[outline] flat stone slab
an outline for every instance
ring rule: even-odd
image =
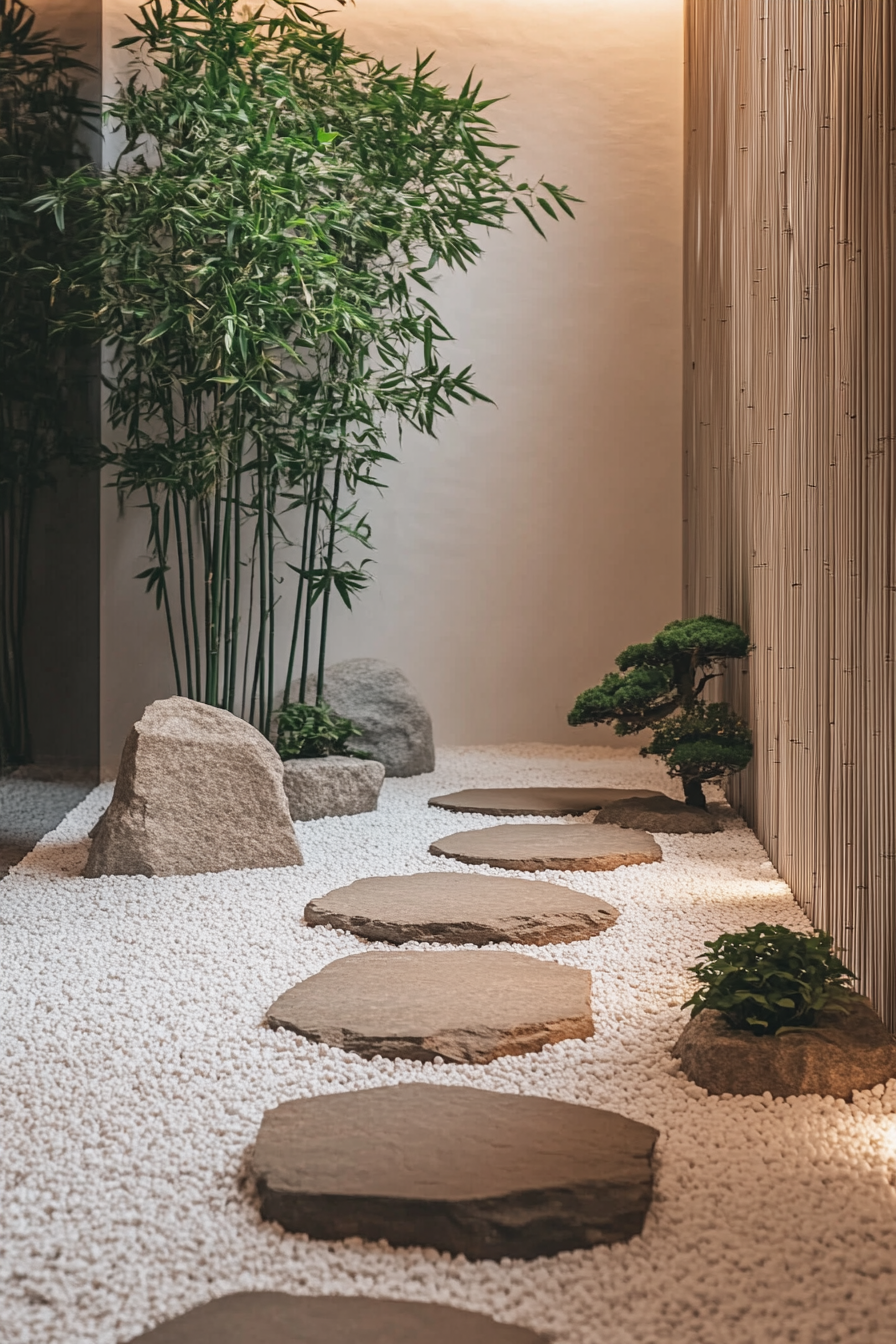
[[[666,796],[651,790],[571,787],[532,787],[534,788],[469,789],[430,798],[429,805],[451,811],[497,816],[543,815],[548,816],[580,815],[624,800]]]
[[[658,1134],[653,1128],[608,1111],[541,1098],[444,1085],[408,1084],[289,1101],[264,1114],[251,1161],[264,1219],[281,1224],[288,1231],[333,1240],[356,1236],[373,1241],[383,1238],[396,1246],[422,1245],[475,1259],[530,1258],[630,1239],[641,1232],[652,1193],[651,1157]]]
[[[283,763],[283,784],[292,820],[306,821],[332,816],[353,815],[376,810],[386,770],[381,762],[337,755],[327,757],[290,759]]]
[[[307,923],[344,929],[364,938],[398,944],[411,941],[479,945],[495,942],[540,945],[592,938],[616,922],[620,912],[598,899],[550,882],[467,873],[426,872],[409,875],[363,878],[309,902],[303,914]]]
[[[663,795],[657,795],[651,798],[626,800],[610,804],[601,811],[595,819],[595,824],[608,824],[655,833],[688,834],[706,834],[722,831],[722,825],[716,817],[704,809],[687,806],[682,802]]]
[[[714,1095],[760,1095],[768,1090],[773,1096],[818,1095],[852,1100],[853,1090],[863,1091],[896,1077],[896,1041],[866,998],[856,995],[850,1014],[822,1013],[817,1027],[776,1036],[758,1036],[729,1027],[720,1013],[706,1008],[688,1023],[674,1047],[673,1055],[681,1059],[683,1070],[690,1079]]]
[[[606,871],[625,865],[659,862],[663,851],[647,832],[624,830],[617,826],[598,827],[590,823],[557,824],[509,824],[453,834],[430,844],[430,853],[470,864],[487,864],[494,867],[527,871],[562,870]]]
[[[130,1344],[541,1344],[545,1337],[523,1327],[501,1324],[481,1314],[433,1304],[338,1296],[300,1297],[278,1292],[259,1291],[230,1294],[208,1302],[140,1335]]]
[[[511,953],[473,951],[445,953],[413,952],[368,952],[339,959],[283,994],[267,1012],[269,1026],[286,1028],[315,1041],[370,1057],[433,1060],[437,1056],[454,1063],[486,1063],[500,1056],[537,1051],[547,1044],[566,1039],[584,1039],[594,1034],[590,1002],[591,976],[588,971]]]

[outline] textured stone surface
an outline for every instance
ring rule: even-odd
[[[822,1013],[818,1027],[776,1036],[757,1036],[730,1028],[718,1012],[707,1009],[690,1020],[673,1049],[688,1077],[712,1094],[753,1095],[769,1091],[774,1097],[813,1094],[851,1099],[854,1090],[867,1090],[896,1076],[896,1041],[866,999],[856,996],[850,1014]]]
[[[95,830],[84,876],[97,877],[108,874],[164,876],[302,864],[302,859],[283,788],[283,765],[272,745],[249,724],[227,712],[177,696],[151,703],[131,730],[124,747],[112,801]]]
[[[595,824],[608,824],[655,833],[685,834],[689,833],[702,834],[718,832],[723,828],[714,814],[700,808],[687,806],[682,802],[660,794],[642,801],[621,801],[606,806],[595,819]]]
[[[532,788],[473,788],[431,798],[428,805],[451,811],[497,816],[520,816],[531,815],[554,816],[578,815],[633,798],[661,798],[665,796],[652,790],[601,788],[536,787]]]
[[[132,1344],[538,1344],[546,1338],[525,1328],[501,1324],[481,1314],[433,1304],[335,1296],[299,1297],[284,1293],[259,1291],[230,1294],[213,1300],[140,1335]]]
[[[501,942],[532,944],[562,943],[590,938],[615,923],[619,912],[601,900],[550,882],[470,873],[427,872],[400,876],[363,878],[309,902],[304,913],[307,924],[338,927],[372,940],[400,943],[415,941],[458,944]]]
[[[429,851],[436,856],[452,858],[468,864],[488,864],[494,867],[526,871],[567,870],[605,871],[625,865],[657,862],[662,859],[662,851],[653,838],[646,833],[609,826],[598,827],[590,823],[571,823],[567,825],[536,824],[502,825],[453,834],[432,843]]]
[[[641,1231],[651,1196],[651,1157],[658,1131],[610,1112],[541,1098],[453,1086],[409,1084],[293,1100],[265,1113],[251,1160],[264,1218],[316,1238],[335,1239],[357,1236],[373,1241],[384,1238],[394,1245],[423,1245],[476,1259],[529,1258],[629,1239]]]
[[[369,753],[386,767],[386,776],[406,777],[433,771],[435,767],[435,754],[430,716],[415,689],[400,669],[378,659],[359,658],[345,661],[327,668],[325,673],[324,698],[335,712],[351,719],[362,731],[362,737],[352,738],[352,747]],[[316,693],[316,680],[311,678],[305,697],[312,700]],[[293,683],[290,698],[298,699],[299,684]]]
[[[346,756],[329,756],[318,758],[300,758],[284,762],[283,784],[292,820],[311,820],[329,816],[352,815],[375,810],[386,770],[380,761],[362,760]]]
[[[437,1056],[454,1063],[486,1063],[498,1056],[540,1050],[545,1044],[571,1038],[582,1039],[592,1036],[591,972],[511,953],[472,951],[441,954],[423,951],[370,952],[338,959],[283,994],[266,1013],[270,1026],[287,1028],[312,1040],[372,1057],[432,1060]]]

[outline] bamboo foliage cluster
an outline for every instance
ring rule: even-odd
[[[469,267],[481,254],[480,230],[502,227],[510,210],[553,217],[571,211],[566,190],[544,183],[515,185],[507,170],[510,147],[497,144],[479,88],[469,80],[455,98],[433,79],[430,57],[408,74],[349,48],[313,9],[281,0],[267,13],[238,12],[234,0],[151,0],[133,22],[134,72],[107,111],[125,138],[117,163],[101,175],[82,170],[56,183],[37,203],[63,227],[93,240],[87,260],[59,275],[73,306],[67,323],[110,342],[109,417],[115,438],[104,453],[122,497],[135,497],[147,507],[151,564],[141,576],[165,613],[178,691],[241,714],[269,733],[277,688],[275,631],[285,602],[289,634],[283,702],[298,670],[300,701],[314,672],[321,695],[331,593],[348,604],[367,581],[368,520],[359,508],[358,489],[376,484],[394,425],[432,434],[438,418],[479,397],[469,367],[454,369],[442,353],[450,336],[431,301],[435,267]]]
[[[60,234],[52,220],[38,215],[27,205],[52,176],[66,175],[87,157],[81,134],[91,106],[79,95],[79,80],[88,69],[69,46],[36,27],[35,13],[18,0],[0,0],[0,768],[18,764],[30,758],[30,739],[23,655],[26,579],[34,492],[50,480],[52,460],[63,452],[72,456],[78,449],[70,431],[66,393],[73,372],[67,344],[52,339],[54,273],[76,259],[80,240]]]

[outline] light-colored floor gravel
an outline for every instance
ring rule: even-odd
[[[428,795],[466,786],[548,784],[666,786],[658,765],[604,749],[519,748],[443,750],[434,776],[386,781],[378,813],[301,825],[306,867],[176,879],[80,879],[84,837],[110,793],[96,790],[0,886],[2,976],[0,1257],[3,1268],[0,1333],[3,1344],[117,1344],[163,1318],[224,1292],[252,1288],[401,1297],[472,1308],[553,1334],[564,1344],[757,1344],[892,1340],[896,1310],[896,1085],[844,1101],[709,1098],[679,1074],[668,1053],[685,1018],[678,1007],[690,991],[685,973],[708,937],[761,920],[808,926],[753,835],[733,816],[718,836],[662,837],[664,863],[600,874],[551,875],[607,900],[623,913],[614,928],[587,943],[505,950],[592,969],[596,1036],[480,1067],[369,1061],[261,1027],[264,1011],[280,993],[333,958],[370,947],[351,935],[302,925],[305,901],[359,876],[459,867],[426,854],[432,838],[493,822],[426,809]],[[471,1263],[425,1250],[311,1242],[261,1223],[239,1185],[240,1167],[265,1108],[292,1097],[408,1080],[516,1091],[613,1109],[660,1128],[655,1199],[642,1236],[622,1245],[532,1262]]]

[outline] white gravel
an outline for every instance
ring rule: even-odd
[[[586,943],[508,950],[592,969],[596,1036],[480,1067],[368,1061],[261,1027],[264,1011],[282,991],[335,957],[371,947],[349,934],[302,925],[305,901],[360,876],[461,867],[427,855],[432,838],[492,822],[426,808],[428,795],[466,786],[560,784],[667,786],[658,764],[608,749],[534,747],[441,750],[435,775],[386,782],[378,813],[301,825],[306,867],[175,879],[79,878],[85,835],[109,796],[109,785],[96,790],[0,884],[3,971],[0,1093],[3,1193],[0,1209],[1,1344],[118,1344],[157,1322],[221,1293],[252,1288],[397,1297],[474,1308],[577,1344],[752,1344],[893,1340],[896,1303],[896,1084],[844,1101],[711,1098],[679,1074],[668,1053],[685,1019],[678,1007],[690,991],[685,972],[709,937],[762,920],[809,927],[755,838],[731,813],[718,836],[661,837],[665,862],[607,873],[552,876],[608,900],[623,912],[615,928]],[[414,1079],[521,1092],[612,1109],[659,1128],[655,1199],[642,1236],[626,1244],[531,1262],[471,1263],[424,1249],[393,1251],[383,1244],[311,1242],[261,1223],[238,1178],[264,1109],[289,1098]]]

